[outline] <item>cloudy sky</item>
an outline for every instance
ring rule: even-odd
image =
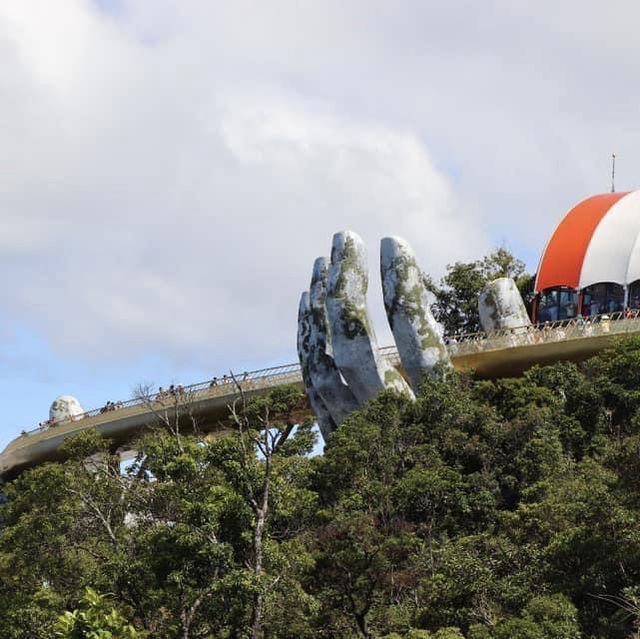
[[[610,153],[618,153],[618,189],[636,188],[640,168],[638,4],[633,2],[483,0],[310,1],[72,0],[4,0],[0,4],[0,310],[0,445],[47,416],[49,403],[60,393],[75,394],[87,409],[127,396],[138,381],[191,383],[232,369],[241,371],[294,360],[297,300],[308,281],[314,257],[328,253],[334,231],[349,227],[362,235],[369,247],[372,270],[370,300],[382,343],[389,340],[382,318],[377,261],[379,238],[394,233],[410,240],[425,271],[439,277],[448,262],[476,258],[502,244],[523,258],[533,270],[547,237],[566,210],[587,195],[608,190]]]

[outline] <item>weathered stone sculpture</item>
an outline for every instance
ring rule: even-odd
[[[301,296],[298,323],[298,350],[306,391],[324,437],[328,435],[345,417],[385,388],[392,388],[413,398],[411,389],[400,373],[379,353],[376,338],[368,313],[366,299],[368,280],[365,249],[362,240],[355,233],[348,231],[334,234],[330,266],[325,258],[318,258],[314,264],[310,290]],[[420,270],[407,243],[395,238],[383,241],[381,265],[389,320],[399,345],[412,386],[416,389],[423,374],[430,371],[439,361],[449,361],[440,331],[430,312]]]
[[[298,318],[297,349],[301,366],[304,388],[312,410],[316,417],[319,428],[325,441],[329,435],[337,427],[335,423],[316,389],[311,381],[309,366],[311,356],[310,339],[311,330],[310,326],[311,308],[308,292],[303,292],[300,300]]]
[[[329,267],[325,258],[318,258],[314,264],[310,292],[303,293],[300,302],[298,325],[298,350],[306,392],[322,433],[325,439],[351,412],[386,388],[394,389],[413,398],[424,376],[434,373],[437,365],[451,366],[449,354],[443,338],[443,330],[431,313],[429,296],[424,283],[424,276],[408,243],[397,237],[383,238],[380,248],[380,265],[385,309],[404,371],[410,383],[411,389],[402,375],[379,353],[376,338],[368,313],[366,299],[368,280],[365,249],[361,238],[350,230],[334,234]],[[516,284],[510,278],[500,278],[486,286],[479,300],[479,313],[485,331],[523,327],[531,324]]]
[[[530,326],[531,322],[520,293],[513,279],[504,277],[494,280],[486,285],[479,297],[478,306],[480,321],[484,331],[489,332],[504,329],[516,329]]]
[[[442,338],[442,328],[436,321],[431,312],[427,290],[424,284],[422,271],[418,266],[411,247],[404,239],[389,236],[381,241],[380,265],[385,309],[404,370],[409,378],[413,389],[417,390],[424,375],[433,371],[438,363],[449,363],[449,356]]]
[[[53,401],[49,411],[49,419],[50,423],[60,422],[70,420],[78,420],[85,412],[79,402],[75,397],[68,395],[64,395]]]
[[[353,393],[344,381],[332,356],[331,333],[329,329],[326,305],[328,271],[326,258],[320,257],[314,263],[310,292],[310,303],[311,311],[309,319],[310,327],[308,368],[313,384],[336,424],[340,424],[344,418],[358,407],[358,403]]]
[[[334,234],[329,272],[326,305],[330,325],[335,361],[356,399],[361,403],[373,398],[385,388],[393,388],[412,397],[412,392],[402,377],[389,362],[379,356],[375,334],[369,318],[366,302],[366,295],[368,287],[368,276],[364,244],[358,235],[349,231]]]

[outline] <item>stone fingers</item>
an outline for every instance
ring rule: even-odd
[[[382,238],[380,250],[381,275],[385,308],[390,325],[403,367],[410,380],[412,388],[416,391],[424,375],[432,373],[438,363],[450,364],[449,356],[442,337],[443,331],[431,313],[429,299],[422,272],[409,245],[405,240],[395,237]]]
[[[325,440],[336,428],[336,424],[320,395],[312,382],[309,369],[311,356],[311,312],[310,297],[308,292],[304,292],[301,297],[299,307],[298,320],[297,349],[302,373],[304,388],[312,410],[315,415],[322,435]]]
[[[366,298],[368,279],[365,248],[361,238],[350,230],[334,234],[328,278],[326,304],[335,362],[358,402],[362,403],[374,397],[385,388],[393,388],[410,396],[414,395],[403,378],[388,361],[379,356],[376,339],[367,309]]]
[[[389,360],[380,355],[367,307],[368,274],[364,244],[358,235],[349,230],[334,234],[330,264],[324,257],[315,260],[310,291],[303,294],[300,301],[298,332],[298,349],[305,389],[323,435],[325,439],[352,412],[385,389],[394,389],[413,398],[425,374],[433,374],[438,365],[452,366],[443,337],[443,330],[431,313],[429,295],[425,278],[408,243],[401,238],[389,237],[382,239],[380,249],[380,265],[385,309],[404,372],[410,385]],[[479,299],[479,314],[484,331],[525,328],[530,325],[530,320],[515,282],[508,278],[500,278],[486,285]]]
[[[353,393],[345,383],[331,354],[332,350],[332,342],[328,322],[326,307],[327,273],[327,258],[319,257],[314,264],[310,292],[309,374],[312,384],[319,394],[333,419],[338,425],[352,412],[358,408],[358,403]]]
[[[532,324],[520,293],[514,280],[510,278],[504,277],[494,280],[485,286],[479,297],[478,308],[481,324],[484,331],[488,332],[503,329],[514,329],[527,327]]]

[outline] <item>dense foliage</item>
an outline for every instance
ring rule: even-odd
[[[292,429],[302,397],[289,387],[247,406],[230,435],[209,439],[168,430],[142,437],[137,462],[123,475],[110,455],[88,457],[106,445],[88,434],[67,444],[68,461],[39,466],[3,488],[9,501],[0,508],[4,528],[0,536],[0,638],[135,636],[134,630],[159,639],[270,637],[276,639],[313,637],[411,639],[618,639],[637,637],[640,618],[640,341],[629,338],[580,366],[566,363],[531,370],[521,378],[481,381],[453,372],[426,380],[415,404],[388,392],[353,415],[333,434],[322,456],[308,457],[313,442],[310,425]],[[95,633],[97,623],[113,635]]]
[[[60,616],[54,627],[55,636],[61,639],[81,639],[85,638],[92,639],[143,639],[148,634],[137,630],[125,620],[123,616],[114,608],[109,606],[107,599],[90,588],[87,588],[81,603],[82,608],[66,612]]]

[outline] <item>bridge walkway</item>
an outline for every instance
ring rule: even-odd
[[[244,373],[236,377],[225,376],[184,387],[180,396],[166,395],[162,397],[155,395],[147,399],[134,399],[119,403],[115,410],[94,409],[74,419],[31,430],[25,430],[0,453],[0,478],[12,478],[23,469],[56,458],[61,444],[70,436],[91,428],[114,441],[114,446],[124,446],[153,420],[153,411],[171,410],[177,402],[189,405],[198,419],[199,427],[205,432],[219,431],[228,413],[228,407],[239,395],[238,384],[248,397],[265,393],[277,386],[285,384],[302,384],[300,365],[296,363]],[[458,369],[473,368],[480,377],[489,378],[519,375],[530,366],[564,360],[580,361],[590,357],[611,343],[614,338],[629,335],[640,335],[640,311],[629,314],[603,315],[586,322],[566,321],[552,323],[539,327],[525,327],[485,333],[470,334],[448,340],[448,348],[453,365]],[[399,357],[395,346],[381,348],[381,353],[401,370]]]

